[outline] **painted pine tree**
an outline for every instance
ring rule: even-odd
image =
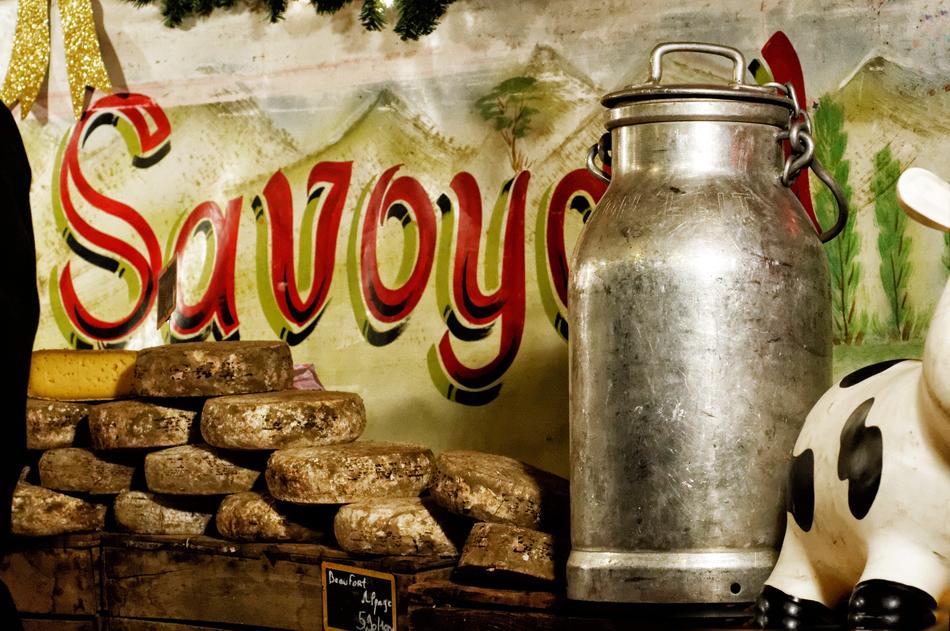
[[[944,234],[944,238],[945,246],[943,255],[942,260],[945,267],[948,272],[950,272],[950,232]]]
[[[890,146],[887,145],[874,155],[874,171],[870,185],[874,203],[875,221],[879,229],[877,244],[881,259],[880,276],[889,309],[889,316],[886,320],[886,330],[890,337],[900,340],[908,340],[914,334],[917,322],[913,307],[909,299],[907,287],[912,268],[909,258],[911,239],[907,233],[907,216],[900,210],[896,196],[896,183],[900,174],[900,164],[891,154]]]
[[[503,138],[509,149],[509,160],[515,174],[528,166],[527,156],[518,148],[518,140],[524,138],[532,128],[533,117],[541,112],[535,107],[542,98],[536,78],[527,76],[520,76],[507,79],[494,87],[492,91],[477,100],[476,107],[484,120],[490,122]]]
[[[851,209],[846,225],[838,236],[825,245],[832,279],[832,299],[834,343],[839,344],[860,344],[866,334],[867,322],[866,313],[857,311],[856,294],[862,271],[857,255],[860,247],[860,235],[855,231],[856,214],[851,203],[852,190],[848,183],[850,172],[850,162],[845,159],[848,138],[844,128],[844,109],[829,96],[823,96],[820,101],[814,119],[816,142],[816,156],[842,187]],[[815,182],[812,188],[815,211],[821,225],[827,228],[835,222],[838,211],[834,197],[824,184]]]

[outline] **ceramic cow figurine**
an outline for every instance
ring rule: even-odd
[[[757,603],[757,624],[764,628],[805,629],[834,622],[846,611],[850,628],[862,629],[922,629],[934,624],[937,602],[950,596],[950,282],[938,303],[925,344],[922,361],[898,360],[867,366],[847,376],[823,395],[810,412],[794,449],[788,484],[788,524],[780,557]],[[905,212],[926,225],[950,232],[950,185],[923,169],[908,169],[898,181],[898,197]]]

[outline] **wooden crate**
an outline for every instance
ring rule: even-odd
[[[316,544],[243,544],[206,537],[186,537],[107,535],[102,545],[103,588],[105,628],[132,631],[143,629],[164,630],[158,626],[147,626],[147,620],[197,625],[212,629],[216,625],[244,625],[259,629],[289,629],[306,631],[322,629],[322,584],[320,562],[326,560],[393,573],[397,579],[397,605],[410,584],[422,576],[444,575],[451,569],[452,561],[432,558],[394,558],[355,559],[336,549]],[[400,613],[406,614],[405,606],[400,606]]]
[[[42,629],[73,631],[96,629],[96,620],[101,604],[100,576],[100,537],[96,533],[37,539],[17,539],[9,553],[0,560],[0,577],[7,586],[27,630]]]
[[[53,618],[23,618],[22,621],[24,631],[99,631],[98,623],[96,618],[77,619]]]
[[[318,630],[322,628],[322,580],[320,563],[324,560],[391,573],[396,577],[397,611],[400,627],[408,629],[408,588],[420,579],[446,578],[454,565],[453,560],[423,557],[354,558],[337,549],[317,544],[241,544],[208,537],[147,536],[124,534],[102,534],[16,541],[16,546],[0,563],[0,576],[8,586],[28,631],[201,631],[242,625],[256,629]]]
[[[232,629],[235,627],[230,627],[208,626],[151,620],[124,618],[104,618],[100,627],[101,631],[219,631],[223,629]]]

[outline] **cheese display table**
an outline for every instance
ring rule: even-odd
[[[20,540],[16,549],[0,562],[0,577],[9,587],[28,631],[197,631],[209,629],[318,630],[324,627],[322,562],[394,576],[396,629],[417,631],[455,629],[530,630],[617,629],[750,629],[751,611],[743,608],[712,610],[695,607],[639,607],[577,603],[565,600],[562,589],[499,588],[457,580],[454,574],[456,559],[427,556],[372,557],[351,555],[333,547],[310,543],[237,543],[206,536],[190,537],[103,533]],[[941,612],[939,629],[946,630],[947,612]]]
[[[448,578],[455,561],[437,557],[397,557],[357,558],[322,544],[277,543],[237,543],[206,536],[191,537],[102,533],[24,540],[0,563],[0,577],[8,586],[28,630],[72,631],[102,629],[140,630],[145,629],[194,631],[243,625],[257,629],[321,630],[323,626],[321,563],[326,561],[392,575],[395,580],[398,627],[408,629],[407,587],[421,578]]]

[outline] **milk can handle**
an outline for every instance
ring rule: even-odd
[[[835,199],[838,210],[838,215],[835,224],[830,228],[821,232],[819,238],[822,243],[826,243],[836,237],[844,228],[848,219],[849,211],[847,198],[843,190],[834,178],[816,158],[811,161],[810,167],[812,171],[827,187],[832,193]]]
[[[739,50],[733,48],[720,45],[692,42],[670,42],[658,45],[652,50],[650,60],[651,73],[650,82],[659,84],[662,76],[662,56],[672,52],[691,52],[711,54],[732,59],[734,63],[733,74],[733,84],[744,85],[743,79],[746,67],[745,58]]]
[[[611,165],[611,136],[609,132],[602,135],[599,141],[591,147],[588,153],[586,164],[588,171],[604,182],[610,184],[610,175],[602,169],[595,163],[598,156],[603,164],[608,167]]]
[[[674,52],[693,52],[717,55],[732,59],[734,63],[733,76],[733,83],[737,85],[744,85],[743,79],[746,65],[744,56],[739,50],[729,47],[712,44],[693,42],[671,42],[658,45],[651,51],[650,62],[651,73],[650,82],[657,84],[662,80],[662,59],[664,55]],[[609,167],[611,163],[611,139],[609,133],[603,135],[598,143],[592,146],[588,152],[586,165],[589,171],[599,179],[606,183],[610,183],[610,175],[595,162],[598,156],[604,165]]]

